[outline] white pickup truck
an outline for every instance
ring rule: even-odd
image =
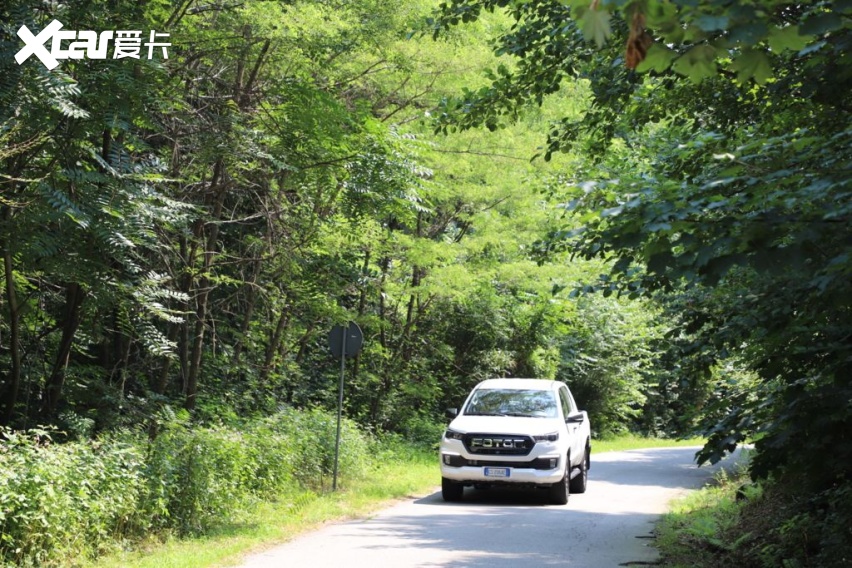
[[[460,412],[449,410],[455,417],[444,434],[440,447],[442,494],[444,501],[458,501],[462,499],[465,486],[473,485],[477,487],[501,484],[520,486],[534,486],[549,490],[552,503],[566,504],[570,493],[585,493],[590,463],[590,422],[586,412],[579,410],[566,384],[557,381],[536,379],[490,379],[480,383],[472,390]]]

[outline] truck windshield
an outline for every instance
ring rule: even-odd
[[[496,416],[547,417],[557,417],[557,403],[554,392],[539,390],[505,389],[480,389],[474,393],[464,411],[465,415]]]

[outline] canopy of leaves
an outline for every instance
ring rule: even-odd
[[[184,406],[198,422],[232,421],[289,407],[336,406],[338,363],[327,355],[326,332],[335,323],[355,319],[366,333],[365,351],[349,368],[345,412],[366,425],[401,431],[443,419],[443,408],[456,405],[478,379],[508,375],[562,377],[579,387],[579,375],[565,370],[582,367],[590,395],[604,400],[613,392],[611,432],[634,424],[649,375],[621,370],[636,367],[627,352],[647,330],[628,327],[606,337],[608,351],[596,343],[604,320],[588,328],[577,301],[557,292],[572,289],[581,279],[586,262],[566,271],[560,263],[536,263],[533,245],[560,216],[544,192],[572,157],[530,163],[529,152],[557,117],[575,116],[584,105],[585,87],[516,113],[519,122],[492,134],[470,131],[449,138],[433,134],[430,120],[461,85],[484,86],[483,67],[499,78],[511,73],[508,54],[492,54],[488,34],[510,29],[511,19],[490,14],[463,34],[448,33],[438,43],[411,35],[435,6],[431,1],[198,2],[194,0],[137,2],[79,0],[58,4],[18,0],[0,6],[0,200],[0,248],[4,252],[0,308],[0,391],[3,397],[3,423],[18,427],[54,423],[73,431],[82,420],[96,432],[122,426],[146,427],[154,437],[162,408]],[[49,72],[34,58],[17,65],[18,27],[40,30],[55,17],[69,30],[136,29],[170,34],[168,57],[68,60]],[[629,309],[612,298],[595,309],[635,322]],[[604,375],[618,380],[599,384],[590,378]]]
[[[735,355],[761,378],[747,390],[755,395],[735,398],[715,410],[718,422],[708,426],[711,439],[700,458],[714,460],[752,436],[760,452],[753,465],[756,476],[780,470],[803,471],[821,488],[845,476],[852,449],[846,435],[852,415],[846,402],[852,393],[851,307],[850,112],[848,97],[836,96],[852,88],[849,54],[852,5],[847,2],[788,3],[632,2],[516,2],[456,0],[442,4],[433,22],[436,35],[460,21],[474,20],[486,10],[505,9],[515,22],[509,31],[494,38],[497,51],[517,58],[512,69],[479,90],[447,101],[438,129],[473,127],[510,119],[525,105],[538,103],[573,76],[587,80],[592,95],[584,114],[557,121],[548,136],[546,159],[561,151],[584,150],[588,158],[584,167],[567,174],[553,193],[564,201],[565,217],[539,246],[543,256],[566,250],[581,258],[608,258],[612,268],[586,289],[632,296],[655,295],[671,305],[676,324],[670,337],[687,342],[701,370]]]

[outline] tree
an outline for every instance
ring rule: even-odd
[[[156,159],[133,125],[148,119],[140,110],[156,101],[156,94],[140,87],[156,80],[159,69],[155,61],[128,65],[106,61],[99,70],[83,61],[71,61],[61,70],[49,72],[37,61],[18,66],[8,53],[18,48],[12,41],[3,44],[4,80],[0,94],[0,123],[4,124],[3,207],[4,278],[12,339],[9,346],[11,369],[5,388],[5,422],[9,424],[19,411],[20,393],[25,386],[31,406],[23,413],[55,419],[66,384],[69,365],[75,353],[99,358],[108,373],[124,363],[118,360],[135,342],[162,356],[172,348],[153,323],[173,316],[157,300],[170,294],[168,281],[143,268],[146,256],[157,250],[156,225],[180,222],[184,208],[159,192],[154,184],[162,172]],[[21,23],[37,30],[37,12],[29,2],[17,2],[4,8],[4,37],[13,37]],[[93,28],[92,12],[72,3],[56,14],[82,29]],[[90,345],[77,344],[80,327],[110,317],[111,324],[93,327]],[[42,380],[23,385],[25,378],[42,374]],[[49,366],[36,372],[39,357]],[[127,9],[128,20],[138,16],[132,8]],[[101,352],[94,346],[101,340]]]
[[[549,263],[537,264],[532,246],[557,215],[548,205],[547,187],[556,186],[561,160],[529,162],[527,149],[545,133],[550,119],[579,110],[572,95],[558,96],[540,108],[527,108],[497,136],[469,131],[450,138],[433,135],[428,119],[464,81],[480,82],[478,65],[498,67],[508,58],[492,54],[486,40],[490,29],[507,29],[508,19],[496,15],[468,34],[437,42],[409,41],[408,33],[432,7],[431,1],[339,1],[122,3],[81,0],[48,6],[22,0],[4,8],[4,71],[0,92],[4,174],[0,240],[4,263],[0,324],[0,368],[5,420],[12,425],[93,423],[96,429],[146,425],[155,437],[160,416],[181,405],[196,423],[230,421],[275,411],[281,406],[335,406],[338,368],[326,354],[326,332],[334,323],[357,320],[367,336],[366,352],[353,364],[346,412],[371,426],[404,431],[436,421],[479,379],[507,375],[557,376],[561,335],[586,332],[572,323],[575,301],[552,293],[572,287],[589,265],[577,262],[571,275]],[[37,31],[56,17],[69,29],[140,29],[172,34],[168,59],[65,60],[50,73],[34,58],[19,66],[13,59],[20,24]],[[614,377],[629,360],[616,347],[602,365]],[[612,303],[613,317],[621,317],[620,304]]]
[[[482,11],[505,7],[516,24],[497,39],[497,50],[517,59],[488,86],[447,103],[437,128],[495,126],[528,104],[539,103],[571,75],[588,79],[591,104],[581,120],[568,118],[554,125],[544,157],[579,146],[591,153],[585,167],[568,176],[558,193],[568,202],[565,220],[540,247],[543,252],[568,249],[581,258],[608,258],[611,270],[588,288],[632,296],[669,294],[678,290],[704,290],[682,306],[681,330],[713,353],[704,363],[710,365],[736,351],[760,375],[759,396],[732,407],[714,428],[701,459],[715,460],[752,434],[758,437],[754,474],[802,468],[820,488],[844,476],[849,447],[842,433],[851,417],[836,401],[849,399],[850,273],[849,108],[846,102],[828,94],[850,89],[848,2],[824,2],[802,5],[774,1],[754,5],[671,2],[583,3],[536,1],[519,3],[459,0],[442,4],[434,23],[436,33],[459,22],[476,19]],[[827,459],[821,442],[800,452],[803,437],[831,444],[839,460]],[[614,46],[627,45],[625,57]]]
[[[558,377],[568,383],[575,397],[594,418],[595,432],[602,436],[626,432],[629,428],[635,430],[643,414],[648,391],[654,392],[659,373],[655,368],[655,355],[653,348],[661,337],[664,328],[655,321],[659,317],[651,302],[633,302],[585,294],[577,300],[577,311],[571,319],[571,325],[560,342],[561,362]]]

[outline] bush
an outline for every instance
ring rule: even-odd
[[[404,423],[402,427],[402,431],[405,437],[408,442],[424,449],[435,449],[440,442],[446,429],[444,424],[435,422],[427,418],[420,415],[415,415]]]
[[[335,415],[319,410],[298,411],[293,409],[285,409],[262,422],[282,446],[280,454],[290,468],[291,475],[304,487],[314,489],[324,489],[327,485],[329,476],[333,475],[337,424]],[[355,479],[367,470],[370,455],[368,437],[358,429],[354,422],[344,418],[341,424],[341,437],[338,464],[338,474]]]
[[[191,430],[183,426],[173,426],[160,434],[150,447],[145,472],[148,483],[145,510],[155,528],[172,528],[183,534],[204,532],[214,524],[228,518],[230,512],[241,510],[251,495],[251,467],[245,437],[239,432],[223,428],[207,428]]]
[[[20,433],[2,430],[3,440],[0,449],[0,558],[19,566],[45,566],[53,564],[59,559],[94,555],[111,546],[124,535],[135,530],[140,522],[137,507],[144,485],[141,468],[143,455],[139,448],[116,440],[106,440],[96,443],[75,442],[59,445],[52,444],[50,432],[36,430]]]
[[[286,409],[271,417],[247,424],[241,429],[221,426],[194,428],[173,417],[159,426],[159,436],[152,442],[140,433],[120,432],[92,441],[53,443],[52,432],[41,430],[22,432],[0,431],[0,562],[19,566],[53,566],[96,556],[126,540],[150,531],[197,535],[236,518],[244,508],[261,499],[270,500],[286,494],[295,495],[328,487],[333,473],[336,430],[336,416],[318,410],[300,411]],[[343,480],[356,478],[369,470],[372,441],[349,420],[342,421],[338,476]]]
[[[782,566],[801,567],[838,568],[848,566],[852,563],[852,485],[848,482],[838,484],[832,488],[816,494],[800,493],[802,480],[791,477],[781,482],[771,484],[765,500],[749,504],[744,511],[743,524],[749,526],[759,526],[764,523],[762,534],[754,539],[752,551],[759,551],[757,557],[762,567]]]
[[[755,568],[837,568],[849,566],[852,559],[852,484],[842,481],[829,490],[815,494],[801,491],[805,480],[791,476],[778,480],[766,480],[752,485],[743,473],[732,479],[720,478],[721,485],[692,494],[675,507],[675,511],[666,515],[658,530],[659,539],[656,544],[662,551],[665,566],[688,565],[698,568],[714,568],[720,566],[733,566]]]

